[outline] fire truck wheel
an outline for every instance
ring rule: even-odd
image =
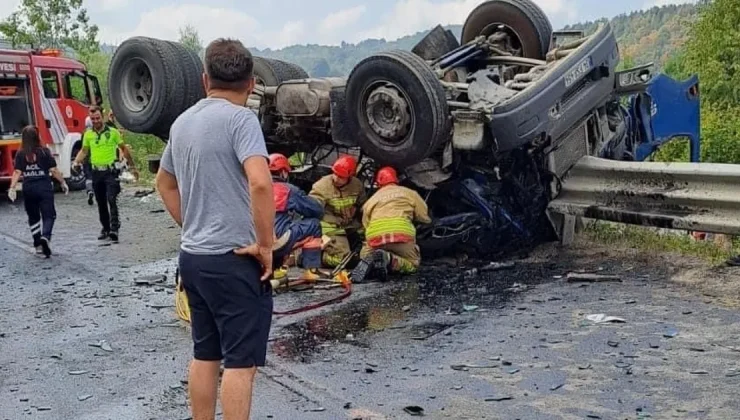
[[[80,170],[76,171],[72,168],[70,175],[70,177],[65,179],[68,186],[71,191],[77,191],[85,189],[85,185],[86,179],[84,171]],[[77,155],[81,148],[81,144],[77,144],[73,149],[71,156],[71,162],[73,163]]]
[[[146,37],[133,37],[123,42],[116,50],[109,69],[109,95],[111,107],[121,125],[133,132],[151,134],[165,137],[176,117],[205,95],[201,85],[202,65],[199,60],[195,60],[185,47],[180,44]]]

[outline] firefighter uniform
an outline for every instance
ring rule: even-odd
[[[87,129],[83,135],[83,148],[89,151],[90,162],[92,173],[93,189],[98,208],[99,218],[102,228],[100,239],[105,239],[109,237],[115,241],[118,241],[118,231],[120,227],[120,219],[117,199],[121,191],[121,187],[119,178],[120,170],[117,165],[118,159],[118,149],[123,143],[122,137],[117,129],[108,125],[104,125],[101,131],[97,132],[93,129]]]
[[[408,188],[397,185],[398,180],[395,170],[389,167],[385,167],[378,170],[377,181],[379,190],[372,195],[364,205],[362,209],[362,223],[365,230],[365,242],[359,256],[365,260],[374,255],[376,264],[379,259],[389,272],[401,274],[408,274],[416,272],[421,262],[420,250],[416,242],[416,229],[413,222],[427,223],[431,222],[426,204],[417,192]]]
[[[324,214],[321,222],[322,234],[330,238],[330,242],[325,245],[321,260],[326,267],[336,267],[351,251],[350,244],[347,237],[347,229],[360,229],[360,224],[356,219],[357,211],[366,198],[364,184],[355,176],[357,165],[356,160],[350,156],[340,156],[332,166],[333,174],[321,178],[313,185],[309,195],[319,201],[324,208]]]
[[[310,276],[310,271],[321,267],[321,231],[320,220],[323,215],[323,208],[318,201],[308,196],[297,187],[287,182],[287,178],[291,169],[288,159],[282,154],[270,154],[269,159],[269,167],[273,177],[273,189],[276,212],[275,219],[275,237],[280,237],[289,232],[289,239],[281,248],[275,251],[274,263],[277,269],[296,246],[300,246],[302,250],[299,265],[308,271],[304,276]]]

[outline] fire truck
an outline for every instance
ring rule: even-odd
[[[82,171],[72,171],[71,164],[81,146],[81,139],[89,106],[102,104],[102,95],[98,79],[89,73],[81,62],[63,56],[60,50],[0,50],[0,191],[6,191],[9,186],[14,167],[13,163],[15,155],[21,146],[20,133],[23,127],[30,124],[38,127],[43,145],[49,148],[56,159],[59,170],[67,180],[70,189],[77,190],[84,188],[85,179]]]

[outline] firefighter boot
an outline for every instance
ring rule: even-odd
[[[371,260],[372,262],[371,256],[361,259],[357,265],[350,274],[350,278],[352,282],[358,284],[363,283],[370,271],[372,267]]]
[[[391,255],[387,251],[381,250],[376,250],[369,256],[372,258],[373,266],[373,272],[380,282],[386,282],[388,278],[388,271],[391,261]]]

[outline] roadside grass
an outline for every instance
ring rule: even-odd
[[[714,265],[723,263],[730,257],[740,252],[740,241],[736,237],[731,250],[725,249],[711,240],[699,241],[692,238],[688,233],[680,232],[661,232],[655,229],[631,225],[623,225],[600,221],[595,221],[587,224],[583,232],[584,237],[602,244],[634,248],[648,252],[661,253],[675,253],[686,256],[697,257]]]
[[[147,186],[153,186],[154,174],[149,173],[148,166],[147,156],[153,154],[160,154],[164,151],[165,142],[154,136],[128,132],[124,132],[124,140],[131,148],[133,158],[140,175],[138,185]]]

